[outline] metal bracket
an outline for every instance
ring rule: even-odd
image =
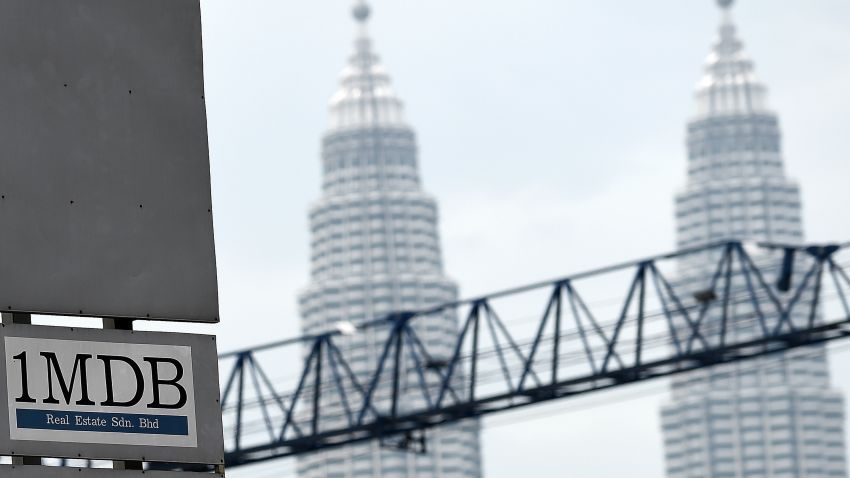
[[[387,449],[398,450],[416,454],[421,454],[423,455],[428,453],[427,446],[427,438],[425,430],[411,430],[399,435],[395,435],[391,437],[381,437],[379,441],[381,448]]]

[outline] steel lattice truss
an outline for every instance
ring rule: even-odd
[[[401,445],[410,444],[413,433],[447,423],[635,382],[807,346],[846,336],[850,330],[850,277],[838,258],[849,245],[796,247],[728,242],[637,261],[420,311],[402,312],[355,326],[342,322],[327,333],[271,344],[221,356],[222,370],[227,371],[221,403],[226,433],[226,464],[235,466],[367,440],[399,437]],[[456,317],[459,325],[453,345],[429,344],[421,337],[437,317]],[[348,346],[366,336],[380,346],[372,348],[368,373],[355,372]],[[284,379],[276,376],[287,371],[301,370]],[[587,296],[601,296],[607,300],[591,300]],[[538,315],[529,317],[528,310],[538,310]]]

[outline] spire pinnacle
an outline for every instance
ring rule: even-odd
[[[735,0],[717,0],[718,5],[722,8],[722,18],[717,38],[705,64],[705,72],[697,87],[698,117],[761,113],[769,112],[766,99],[766,87],[755,75],[753,62],[745,52],[731,16],[731,7]]]
[[[359,23],[364,24],[368,19],[370,15],[371,11],[369,6],[365,0],[358,0],[352,9],[352,15]]]
[[[357,22],[354,50],[350,56],[347,66],[343,69],[339,88],[330,101],[330,120],[329,131],[348,129],[383,127],[402,128],[407,127],[403,113],[403,104],[392,88],[389,75],[386,70],[380,63],[379,58],[373,51],[367,23],[371,15],[371,10],[367,0],[355,0],[351,12],[353,17]]]

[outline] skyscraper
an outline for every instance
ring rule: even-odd
[[[677,376],[672,383],[672,401],[661,411],[668,478],[817,477],[846,477],[844,434],[843,396],[830,387],[825,349],[814,346],[750,361],[725,365]],[[697,113],[687,126],[688,176],[686,188],[676,197],[678,247],[682,248],[724,240],[766,241],[793,244],[803,242],[799,186],[785,176],[778,117],[767,106],[765,86],[756,78],[752,62],[744,52],[731,17],[732,0],[718,0],[723,12],[719,36],[706,62],[705,73],[696,90]],[[681,282],[696,281],[706,285],[717,261],[708,254],[700,254],[680,264]],[[731,332],[740,337],[753,332],[752,305],[733,303]]]
[[[457,299],[457,285],[444,275],[437,224],[437,207],[434,199],[422,190],[417,163],[417,146],[414,132],[404,118],[402,103],[390,85],[390,78],[373,51],[366,27],[370,14],[369,6],[361,2],[352,10],[359,27],[354,50],[341,76],[340,89],[331,97],[329,126],[322,140],[322,196],[311,208],[312,258],[311,283],[299,299],[305,334],[325,332],[342,322],[356,324],[400,311],[421,309]],[[298,473],[301,478],[408,477],[432,478],[481,477],[477,421],[472,420],[428,431],[426,455],[386,449],[376,441],[304,455],[298,459]],[[387,330],[368,328],[341,339],[342,350],[354,373],[365,383],[378,360]],[[433,354],[449,357],[456,337],[457,318],[449,313],[414,325],[422,341]],[[412,407],[421,406],[421,395],[406,397],[404,403]],[[377,400],[386,400],[386,390],[378,389]]]

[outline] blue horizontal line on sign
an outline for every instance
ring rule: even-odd
[[[137,414],[88,412],[52,410],[22,409],[16,409],[17,425],[18,429],[32,429],[55,430],[86,432],[105,432],[162,435],[169,435],[188,436],[188,418],[184,416]]]

